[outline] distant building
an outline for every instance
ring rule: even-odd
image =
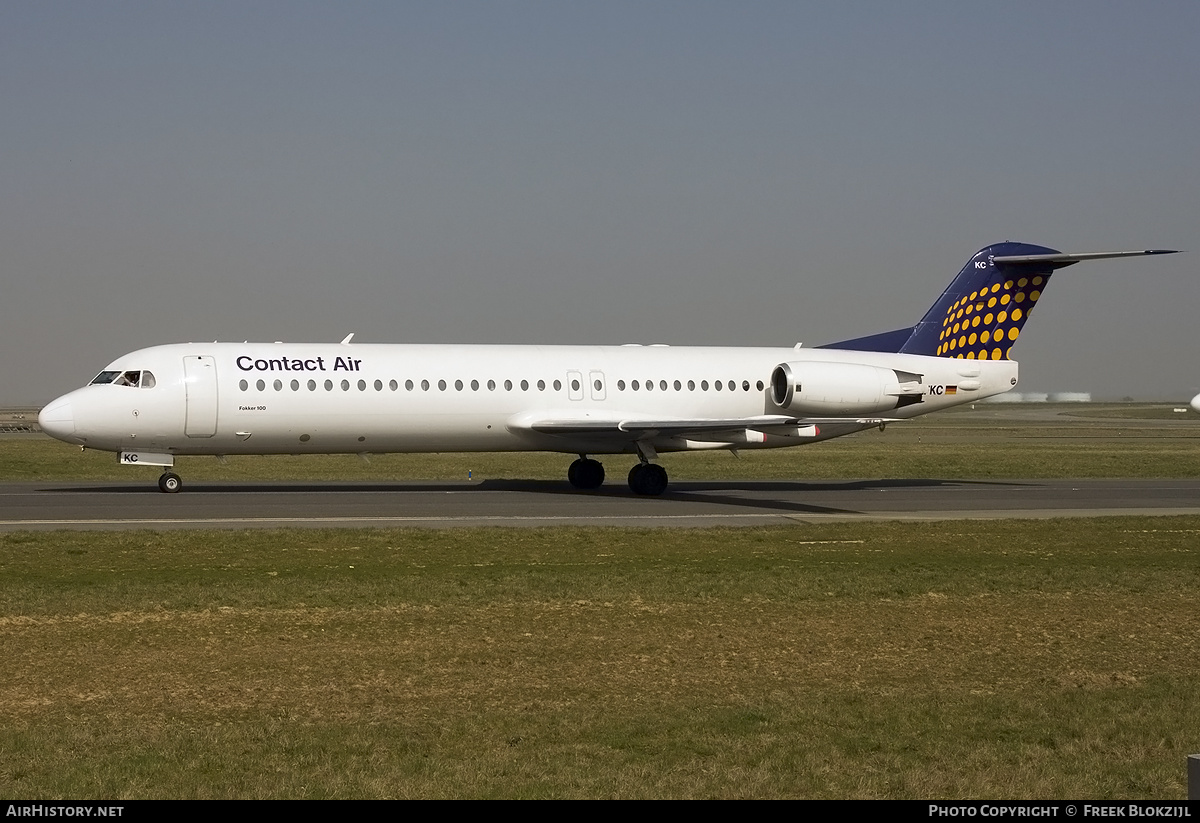
[[[984,402],[1005,403],[1087,403],[1092,401],[1091,393],[1084,392],[1060,392],[1050,393],[1028,392],[1009,392],[986,399]]]

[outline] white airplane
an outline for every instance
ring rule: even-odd
[[[38,415],[42,429],[55,438],[91,449],[117,452],[120,464],[173,467],[176,455],[288,454],[507,451],[547,451],[578,454],[567,475],[575,489],[593,489],[604,483],[604,466],[588,455],[629,454],[639,458],[627,477],[630,488],[640,495],[659,495],[667,488],[667,473],[656,461],[660,453],[691,450],[773,448],[810,444],[999,394],[1017,385],[1017,363],[1009,359],[1010,350],[1054,270],[1083,260],[1173,253],[1170,249],[1069,255],[1040,246],[1004,242],[977,252],[916,326],[814,348],[740,348],[641,346],[393,345],[351,344],[351,334],[339,344],[187,343],[146,348],[114,360],[87,385],[52,401]],[[181,477],[167,469],[158,480],[163,492],[179,492]]]

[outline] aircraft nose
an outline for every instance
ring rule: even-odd
[[[59,398],[46,406],[39,412],[38,421],[41,429],[54,438],[70,442],[75,432],[74,417],[70,401],[65,398]]]

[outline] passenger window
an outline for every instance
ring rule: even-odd
[[[487,380],[487,387],[489,391],[494,391],[496,388],[496,382],[492,379]]]
[[[594,390],[598,392],[602,390],[602,383],[598,378],[594,382]]]
[[[350,388],[350,383],[347,379],[343,379],[340,384],[343,391],[348,391]]]
[[[473,391],[479,391],[479,384],[478,380],[473,379],[470,384]]]
[[[666,380],[660,380],[659,385],[660,390],[665,391],[669,388]]]
[[[462,391],[463,387],[463,383],[462,380],[456,380],[454,385],[457,391]]]
[[[708,391],[709,387],[708,381],[702,379],[701,383],[701,387],[703,391]]]
[[[537,386],[539,391],[544,391],[546,387],[546,384],[544,380],[537,380]]]
[[[529,384],[528,381],[523,379],[520,383],[521,390],[526,392],[529,388]]]
[[[723,386],[722,382],[720,381],[714,381],[714,389],[717,391],[721,391]]]
[[[633,380],[631,384],[632,390],[636,391],[640,389],[640,384],[638,380]]]
[[[247,380],[243,379],[239,381],[239,389],[244,392],[248,389],[248,384]]]
[[[744,380],[743,383],[743,390],[748,392],[750,389],[750,385],[748,380]]]
[[[421,380],[421,387],[423,391],[427,391],[431,388],[428,380]]]
[[[617,381],[617,386],[619,391],[624,391],[625,389],[625,383],[622,379]]]
[[[374,381],[374,387],[376,391],[382,391],[383,387],[382,381],[378,379]]]
[[[444,379],[438,381],[438,387],[440,391],[445,391],[447,387],[446,381]]]
[[[406,391],[412,391],[414,388],[414,384],[412,380],[408,379],[405,384]],[[395,387],[395,381],[393,381],[392,386],[394,391]]]
[[[357,386],[360,391],[365,391],[367,387],[366,381],[361,379],[357,382]]]
[[[645,383],[645,389],[648,391],[652,391],[654,388],[654,384],[652,380],[646,380]]]
[[[560,391],[562,387],[561,381],[556,379],[553,383],[553,387],[555,391]],[[577,380],[575,384],[577,388],[578,386]]]
[[[691,380],[690,379],[687,383],[688,389],[690,391],[694,391],[696,387],[695,381]]]
[[[512,381],[506,379],[504,382],[504,387],[506,391],[511,391],[513,387]]]
[[[758,391],[760,391],[764,390],[764,385],[763,381],[759,380],[756,385]]]
[[[729,391],[735,391],[736,389],[736,385],[735,381],[731,380],[729,381],[728,382],[728,387]]]
[[[682,387],[682,385],[680,381],[679,380],[675,380],[673,384],[675,392],[676,391],[681,391]]]
[[[259,392],[265,390],[265,381],[261,379],[256,381],[256,387]]]
[[[275,379],[273,382],[273,387],[275,391],[281,391],[283,386],[281,379]]]
[[[317,387],[316,380],[310,379],[307,384],[307,388],[311,391],[315,391]]]
[[[300,389],[300,385],[299,380],[293,379],[290,384],[292,391],[297,391]]]
[[[332,391],[334,386],[333,381],[329,379],[324,381],[324,387],[326,391]]]

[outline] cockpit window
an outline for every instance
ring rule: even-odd
[[[132,371],[104,371],[99,374],[91,381],[92,385],[108,384],[137,387],[150,388],[154,387],[156,382],[152,372],[131,370]]]

